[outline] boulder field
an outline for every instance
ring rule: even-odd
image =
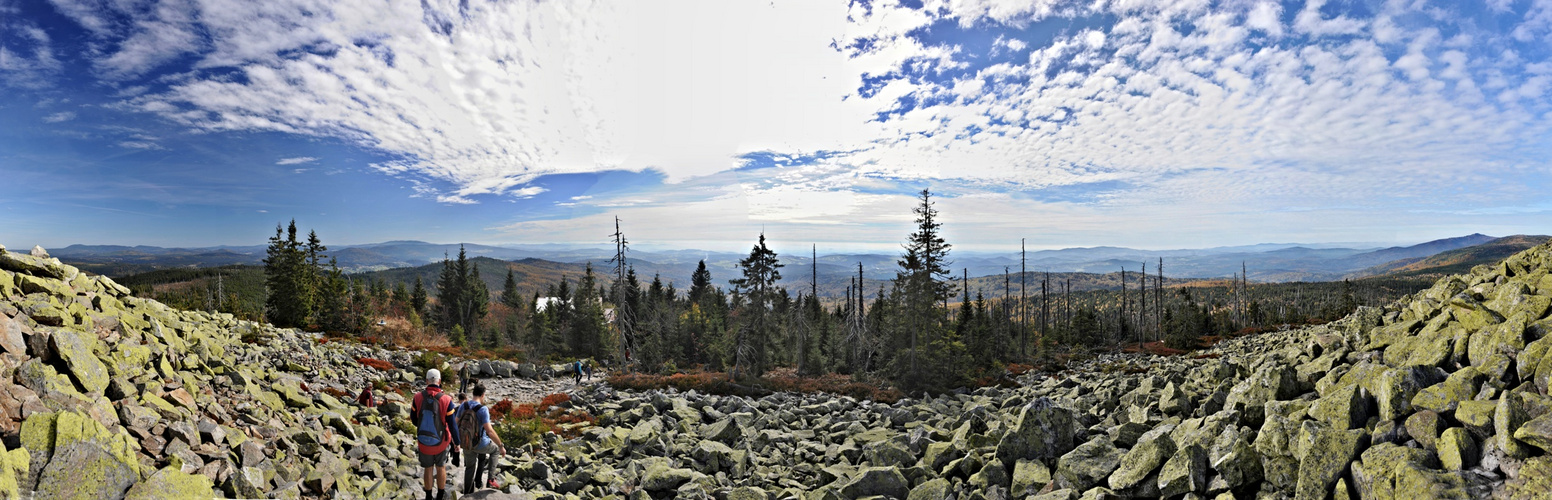
[[[518,448],[500,462],[503,491],[481,491],[482,498],[905,498],[909,499],[1246,498],[1345,499],[1552,498],[1552,399],[1547,395],[1552,363],[1552,248],[1542,245],[1470,273],[1441,279],[1432,287],[1381,308],[1366,307],[1331,324],[1235,338],[1186,356],[1101,355],[1070,363],[1062,372],[1025,374],[1018,388],[987,388],[884,404],[822,394],[779,394],[755,398],[658,391],[616,391],[602,384],[576,390],[569,405],[597,416],[597,426],[578,426],[573,440],[547,433],[540,444]],[[416,374],[406,370],[376,371],[355,361],[372,356],[408,368],[411,355],[351,344],[319,343],[316,335],[236,320],[227,315],[179,311],[133,296],[107,278],[87,276],[36,249],[32,253],[0,252],[0,499],[33,493],[42,498],[340,497],[410,498],[420,493],[402,397],[374,410],[336,399],[325,388],[353,390],[373,378],[412,383]],[[557,368],[479,362],[480,373],[540,376]]]

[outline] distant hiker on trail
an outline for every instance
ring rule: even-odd
[[[423,470],[423,485],[426,500],[444,500],[446,496],[446,465],[448,461],[448,452],[457,437],[456,423],[453,418],[453,403],[451,397],[444,393],[440,387],[441,375],[438,369],[429,369],[426,374],[426,388],[414,397],[409,418],[417,429],[417,458]]]
[[[582,364],[582,368],[584,369],[587,380],[590,382],[593,374],[593,366],[591,360],[587,360]]]
[[[474,390],[474,399],[461,406],[458,422],[466,467],[464,473],[463,494],[472,494],[481,484],[490,488],[500,488],[495,481],[497,457],[507,454],[503,444],[494,429],[485,402],[486,388],[482,385],[475,385]],[[484,481],[485,476],[490,478],[488,482]]]
[[[574,383],[579,384],[582,378],[582,360],[578,360],[574,362]]]
[[[369,408],[374,408],[377,406],[374,395],[372,391],[372,386],[371,382],[368,382],[357,398],[357,402],[364,407]]]
[[[471,371],[470,362],[466,361],[462,366],[459,373],[459,378],[460,388],[459,393],[464,394],[468,392],[468,388],[470,384]]]

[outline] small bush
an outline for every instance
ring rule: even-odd
[[[507,418],[499,421],[493,426],[503,443],[510,447],[515,447],[539,442],[541,435],[552,430],[542,419],[534,418]]]
[[[392,371],[396,369],[394,365],[386,361],[372,358],[363,357],[358,358],[358,362],[364,365],[383,371]]]
[[[489,412],[492,420],[499,420],[504,418],[513,412],[515,405],[509,400],[504,399],[491,406]]]
[[[445,357],[438,353],[431,351],[424,351],[413,359],[412,364],[422,372],[434,368],[440,368],[445,362]]]
[[[568,394],[562,393],[557,393],[546,396],[542,400],[537,408],[541,411],[563,404],[568,403],[572,399]]]

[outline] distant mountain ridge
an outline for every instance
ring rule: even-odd
[[[1253,281],[1324,281],[1389,272],[1387,268],[1368,271],[1393,262],[1422,259],[1439,253],[1485,244],[1496,239],[1479,233],[1401,247],[1357,248],[1284,243],[1198,249],[1144,250],[1110,246],[1031,251],[1026,254],[1022,268],[1029,273],[1091,273],[1105,276],[1125,269],[1130,275],[1146,268],[1150,275],[1157,274],[1158,259],[1163,258],[1167,278],[1227,278],[1238,274],[1243,265]],[[591,261],[602,275],[612,253],[609,249],[543,244],[502,246],[398,240],[369,244],[331,246],[328,253],[346,272],[359,273],[426,266],[457,254],[461,245],[468,256],[508,261],[536,259],[567,265],[574,270]],[[60,259],[91,272],[116,276],[177,267],[189,268],[262,264],[264,245],[194,248],[106,245],[73,245],[50,251]],[[699,260],[705,259],[719,287],[735,274],[741,253],[688,250],[632,251],[628,257],[644,284],[655,274],[683,289]],[[860,264],[867,281],[893,279],[898,255],[871,253],[819,254],[819,287],[826,292],[842,293]],[[1020,272],[1019,253],[960,252],[950,254],[952,274],[985,277]],[[812,279],[808,252],[780,255],[786,285],[794,290]]]
[[[1402,258],[1353,273],[1352,277],[1359,277],[1381,275],[1408,275],[1415,276],[1457,274],[1468,272],[1473,267],[1479,265],[1490,265],[1519,252],[1541,244],[1552,238],[1546,235],[1515,235],[1497,238],[1471,246],[1446,250],[1425,256]]]

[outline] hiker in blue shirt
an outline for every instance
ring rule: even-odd
[[[460,442],[463,446],[465,467],[463,493],[468,494],[472,493],[484,482],[483,487],[500,488],[494,478],[496,474],[496,457],[507,454],[504,445],[493,428],[488,409],[485,405],[485,387],[477,384],[474,388],[474,398],[460,407],[458,426],[464,437]],[[490,479],[485,483],[483,478],[487,473]]]

